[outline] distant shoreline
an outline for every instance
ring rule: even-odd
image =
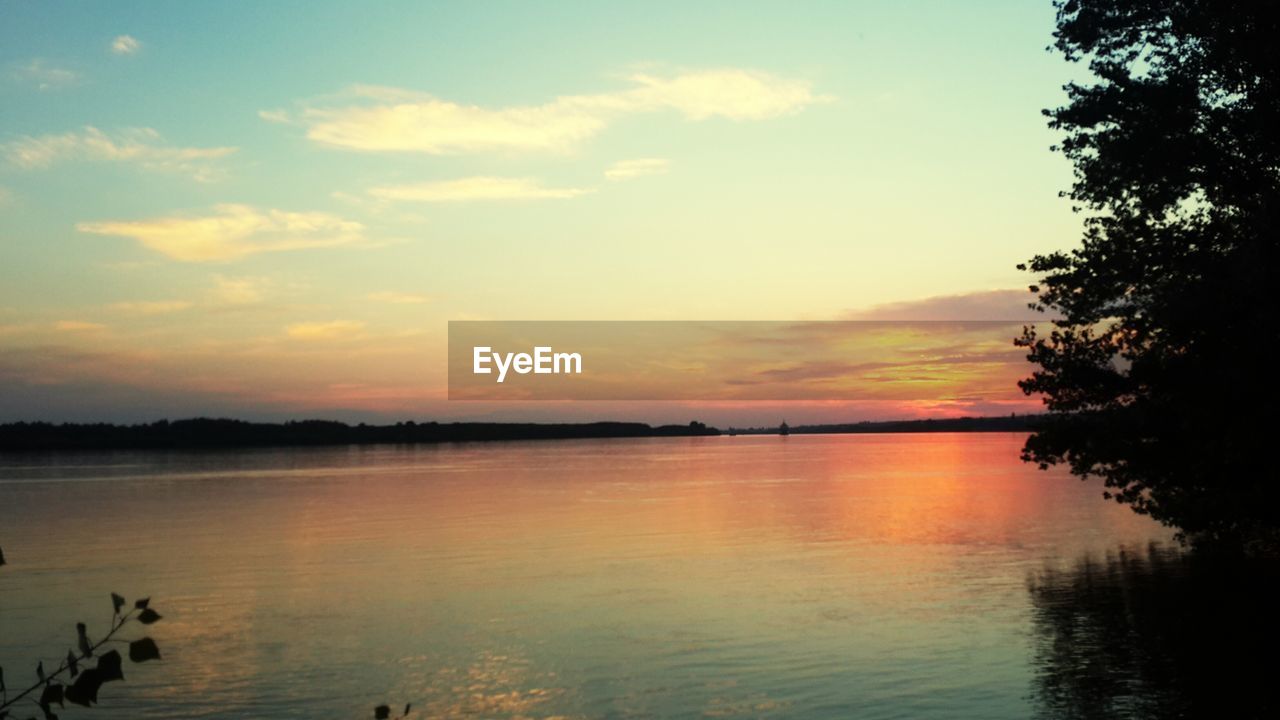
[[[497,441],[753,435],[779,434],[779,427],[733,428],[723,430],[694,421],[686,425],[652,425],[630,422],[558,423],[404,422],[387,425],[348,424],[336,421],[307,420],[278,423],[256,423],[238,420],[198,418],[133,425],[26,422],[0,424],[0,453],[94,450],[233,448],[394,444],[429,444]],[[845,424],[803,425],[788,428],[791,434],[923,433],[934,432],[1013,432],[1034,430],[1045,416],[1037,415],[862,422]]]
[[[964,432],[1009,432],[1034,431],[1045,421],[1045,414],[1029,415],[989,416],[908,420],[870,421],[852,423],[789,426],[789,434],[844,434],[899,433]],[[725,433],[734,435],[778,434],[779,428],[729,428]]]

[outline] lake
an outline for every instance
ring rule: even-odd
[[[165,618],[147,629],[164,654],[161,662],[125,666],[126,682],[105,684],[98,709],[68,708],[63,718],[365,718],[378,703],[414,703],[417,717],[640,718],[664,717],[929,718],[1144,717],[1194,709],[1204,696],[1188,690],[1176,650],[1184,608],[1163,606],[1145,626],[1130,617],[1143,601],[1183,595],[1188,582],[1212,582],[1243,599],[1252,589],[1218,577],[1201,581],[1160,525],[1101,498],[1101,487],[1020,463],[1021,434],[905,434],[602,440],[198,452],[127,452],[0,457],[0,543],[10,564],[0,569],[0,660],[10,692],[33,681],[37,659],[52,668],[74,643],[77,620],[100,634],[111,616],[109,593],[148,597]]]

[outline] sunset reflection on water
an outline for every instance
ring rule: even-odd
[[[768,716],[791,717],[1025,717],[1033,712],[1036,670],[1028,576],[1121,545],[1168,541],[1168,531],[1099,498],[1100,488],[1026,466],[1018,460],[1021,434],[930,434],[609,440],[201,453],[127,453],[9,458],[0,467],[0,500],[8,565],[0,573],[0,664],[11,669],[63,654],[74,621],[105,622],[106,594],[152,595],[166,616],[152,631],[164,653],[163,663],[135,668],[107,691],[96,717],[363,717],[374,704],[411,702],[428,716],[537,717]]]

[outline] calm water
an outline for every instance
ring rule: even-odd
[[[0,541],[10,564],[0,570],[0,659],[10,689],[26,682],[38,657],[53,666],[71,644],[77,619],[99,631],[110,616],[108,592],[149,596],[166,619],[151,627],[165,660],[126,669],[127,682],[105,685],[97,710],[69,709],[63,717],[370,717],[373,704],[413,702],[428,717],[796,717],[945,718],[1106,717],[1180,707],[1175,675],[1156,679],[1137,647],[1150,633],[1106,625],[1152,582],[1182,561],[1162,546],[1169,532],[1099,498],[1099,488],[1025,466],[1016,458],[1022,435],[943,434],[662,439],[195,453],[126,453],[0,458]],[[1101,661],[1106,677],[1087,669]]]

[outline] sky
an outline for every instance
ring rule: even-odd
[[[445,393],[449,320],[655,320],[1006,319],[1025,305],[1028,278],[1014,268],[1032,255],[1077,244],[1080,222],[1059,194],[1072,180],[1040,110],[1058,104],[1074,69],[1049,51],[1053,11],[1048,2],[666,3],[81,3],[0,1],[0,420],[138,421],[198,415],[275,419],[626,419],[766,423],[785,411],[798,421],[1021,411],[1037,406],[1016,390],[967,401],[959,390],[924,405],[449,402]]]

